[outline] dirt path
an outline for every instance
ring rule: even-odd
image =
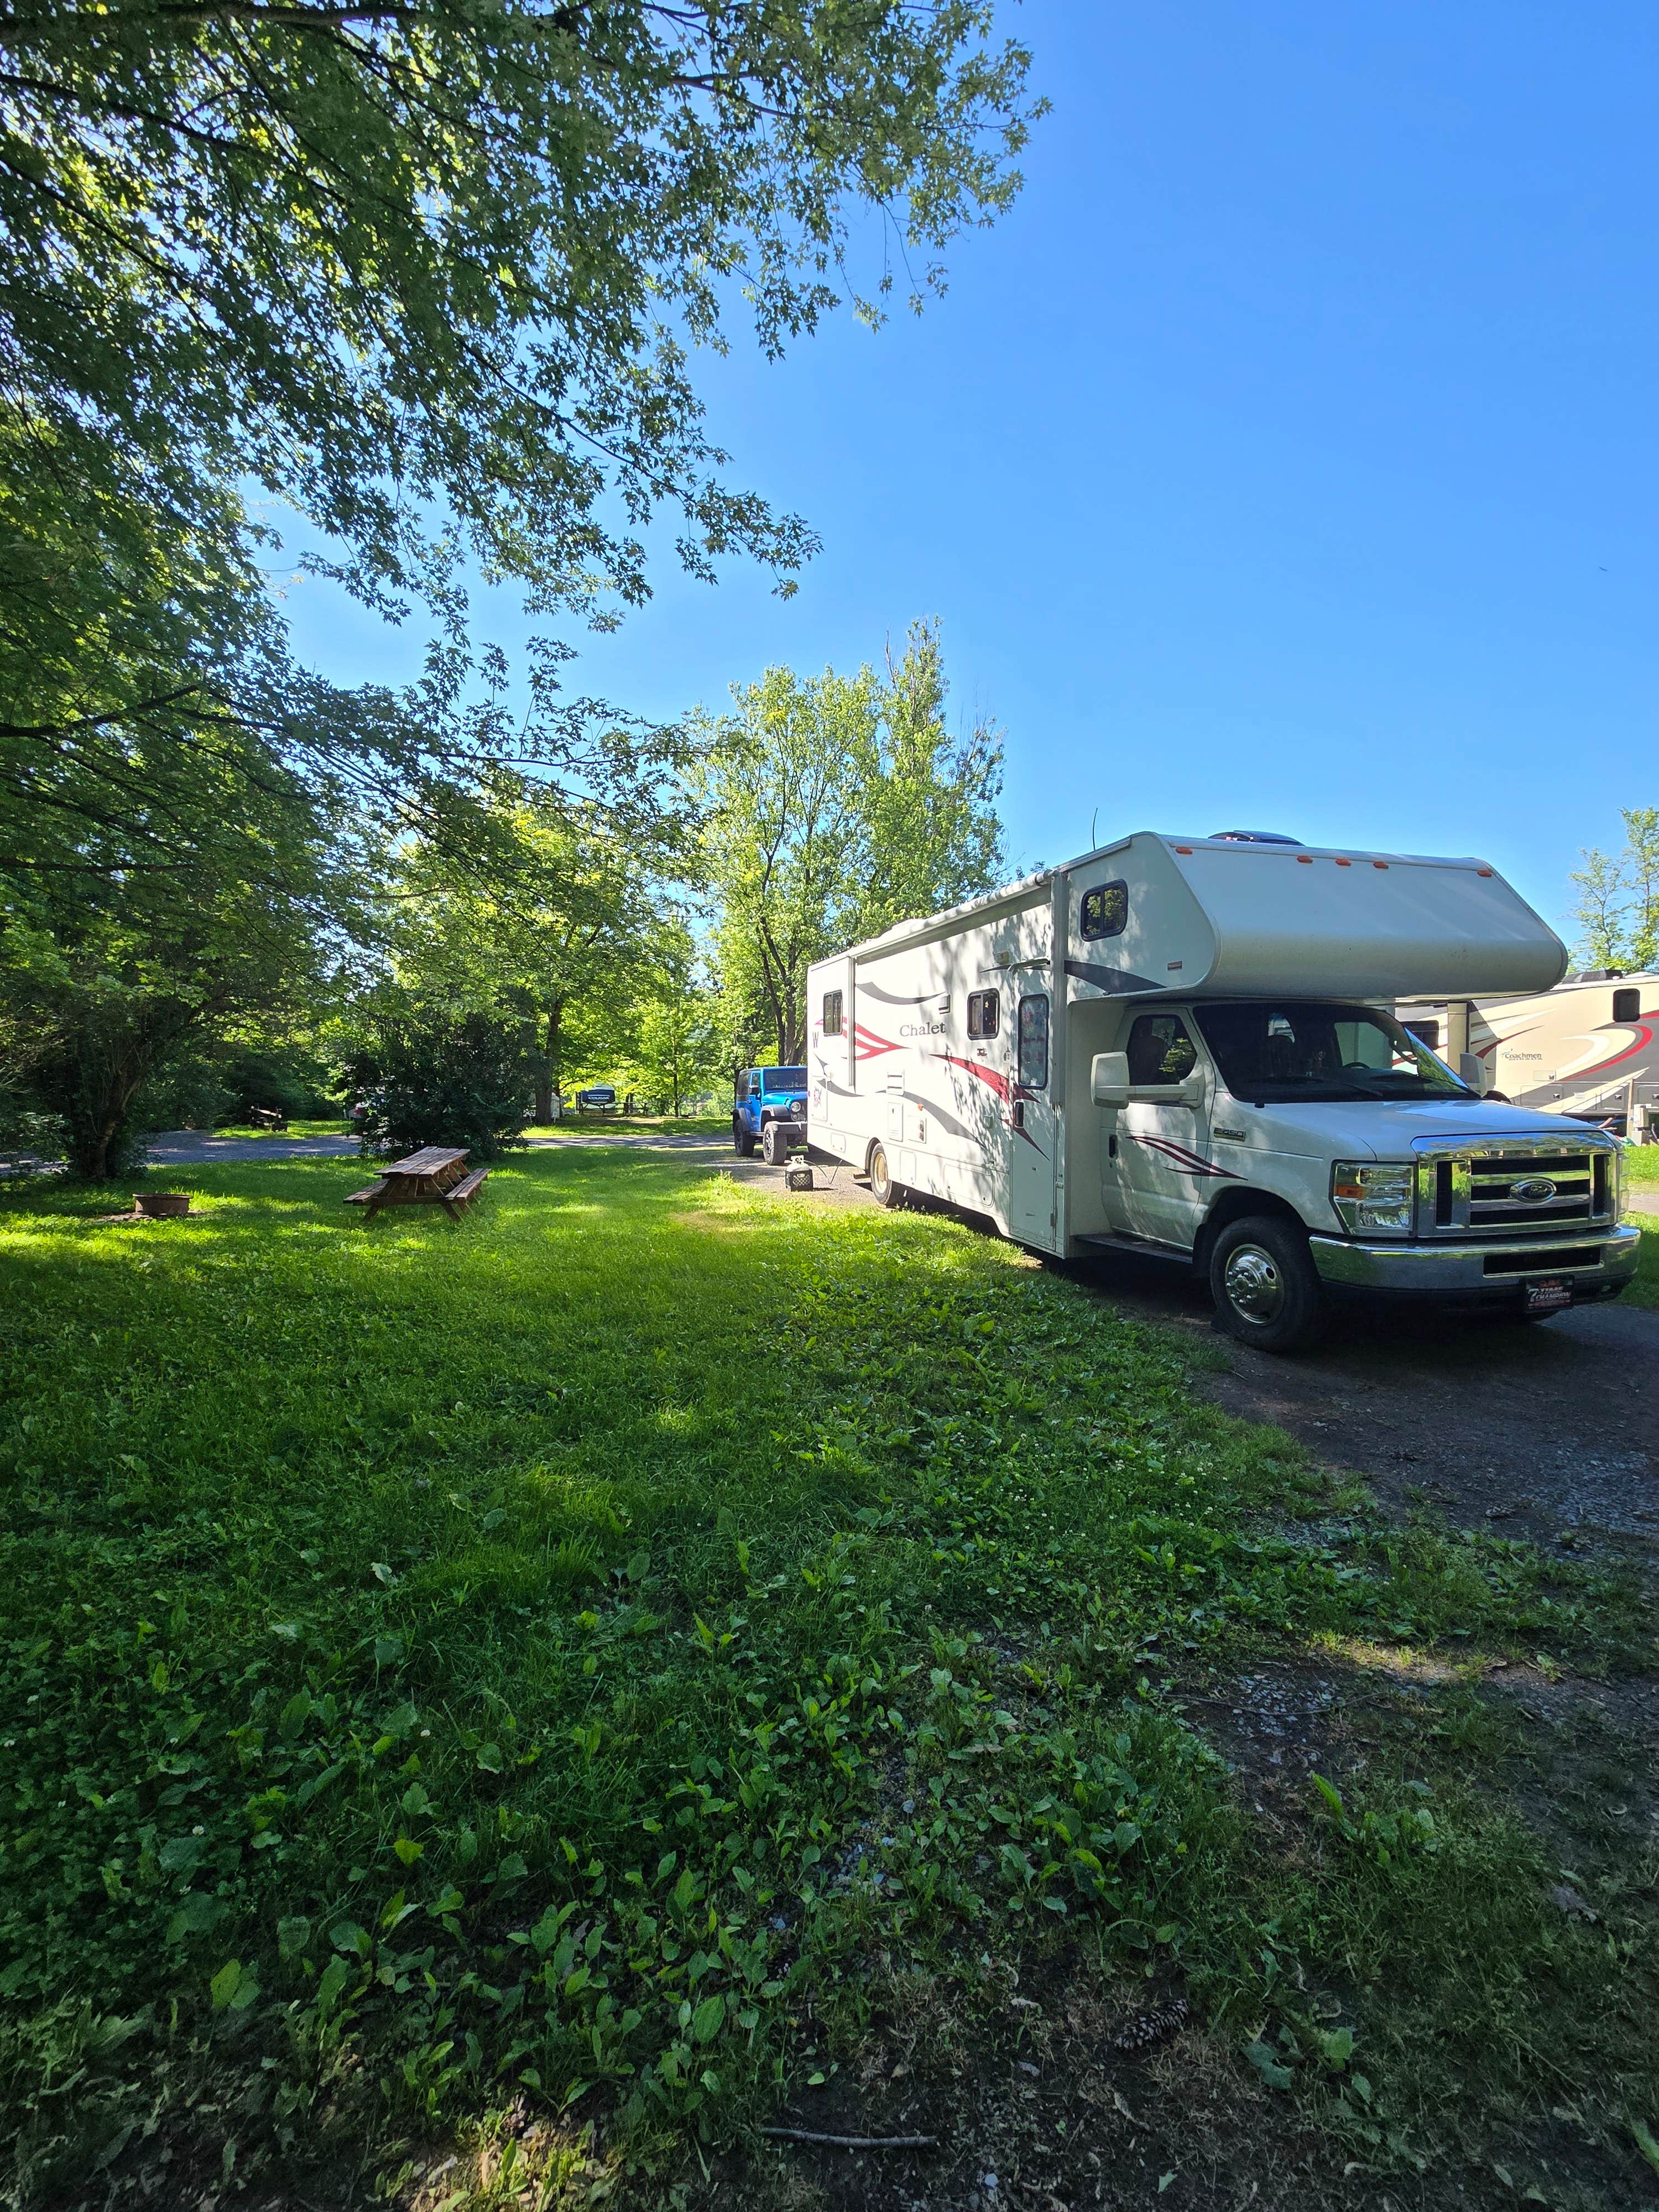
[[[1221,1338],[1231,1370],[1201,1380],[1200,1388],[1231,1413],[1284,1426],[1327,1462],[1366,1474],[1383,1499],[1399,1504],[1425,1498],[1460,1524],[1491,1523],[1548,1546],[1579,1550],[1593,1537],[1614,1538],[1659,1555],[1659,1439],[1651,1399],[1659,1379],[1659,1312],[1619,1304],[1579,1308],[1540,1325],[1495,1322],[1440,1312],[1344,1314],[1320,1348],[1297,1358],[1272,1358]],[[1090,1263],[1088,1278],[1105,1297],[1189,1332],[1213,1329],[1207,1297],[1183,1269],[1115,1259]]]

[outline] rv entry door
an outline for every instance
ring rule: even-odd
[[[1031,993],[1018,998],[1015,1077],[1010,1104],[1009,1208],[1010,1235],[1016,1240],[1052,1250],[1054,1238],[1055,1183],[1055,1118],[1049,1095],[1049,998],[1046,993]]]
[[[1126,1042],[1131,1103],[1115,1111],[1115,1156],[1107,1163],[1109,1214],[1133,1235],[1189,1248],[1204,1214],[1214,1173],[1210,1163],[1209,1087],[1194,1038],[1181,1015],[1147,1012],[1134,1018]]]

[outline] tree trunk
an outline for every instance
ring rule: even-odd
[[[537,1085],[535,1119],[538,1125],[547,1125],[553,1121],[554,1098],[560,1087],[562,998],[553,1001],[547,1010],[545,1026],[545,1069]]]
[[[141,1006],[137,1016],[108,1022],[84,1004],[70,1011],[60,1045],[33,1070],[30,1086],[42,1105],[62,1117],[69,1132],[69,1165],[75,1177],[101,1182],[126,1172],[136,1148],[129,1121],[134,1101],[145,1079],[194,1024],[180,1010],[170,1005]]]

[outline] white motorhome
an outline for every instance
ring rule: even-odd
[[[813,966],[808,977],[809,1127],[814,1152],[863,1172],[884,1205],[921,1192],[989,1216],[1001,1232],[1037,1251],[1069,1258],[1110,1249],[1183,1256],[1206,1273],[1224,1325],[1266,1350],[1289,1350],[1316,1333],[1328,1296],[1351,1291],[1486,1303],[1533,1317],[1618,1292],[1635,1269],[1639,1233],[1620,1225],[1620,1151],[1612,1137],[1551,1115],[1483,1100],[1481,1064],[1472,1057],[1459,1073],[1403,1030],[1389,1008],[1400,999],[1540,993],[1565,968],[1560,940],[1485,862],[1140,832],[956,909],[908,922]]]
[[[1553,989],[1540,994],[1401,1002],[1396,1010],[1406,1026],[1454,1063],[1465,1050],[1477,1054],[1488,1069],[1488,1086],[1518,1104],[1605,1122],[1619,1134],[1643,1134],[1650,1116],[1632,1110],[1659,1101],[1659,973],[1594,972],[1569,975]]]

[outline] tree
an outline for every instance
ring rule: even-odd
[[[491,866],[486,871],[452,849],[412,840],[403,854],[393,941],[396,970],[407,986],[444,989],[455,1002],[482,1007],[510,1003],[537,1022],[540,1068],[536,1083],[535,1118],[548,1121],[574,1043],[580,1056],[627,1042],[616,1035],[616,1020],[632,1006],[660,915],[659,878],[684,865],[688,830],[684,817],[668,810],[620,824],[611,811],[591,801],[571,800],[538,780],[498,769],[481,781],[475,797],[488,834]]]
[[[659,934],[635,1013],[633,1063],[638,1087],[661,1109],[678,1118],[688,1098],[700,1096],[726,1072],[714,994],[701,976],[698,949],[689,926],[678,917]]]
[[[859,808],[863,836],[855,868],[861,886],[855,898],[850,933],[863,939],[878,934],[902,920],[928,914],[995,887],[1002,872],[1001,827],[997,811],[1003,758],[1000,732],[981,717],[960,742],[949,738],[945,710],[947,690],[938,623],[924,621],[912,624],[902,659],[886,654],[887,680],[881,695],[883,738],[866,746],[854,763],[862,783]]]
[[[760,1034],[769,1034],[781,1063],[800,1060],[805,1049],[805,975],[810,964],[834,949],[993,888],[1000,866],[1000,738],[981,720],[960,744],[948,738],[944,710],[946,690],[937,624],[915,624],[902,659],[889,658],[884,684],[867,665],[854,678],[800,678],[786,667],[769,671],[759,684],[734,690],[737,714],[700,725],[707,748],[697,788],[708,812],[704,868],[716,907],[715,938],[726,1024],[738,1063],[751,1057]]]
[[[1659,808],[1621,809],[1627,843],[1616,858],[1593,848],[1581,852],[1582,866],[1570,874],[1578,893],[1572,914],[1580,928],[1579,956],[1591,968],[1645,969],[1659,964]]]
[[[431,1144],[461,1146],[487,1160],[522,1139],[541,1066],[532,1022],[507,1010],[459,1010],[385,988],[370,1004],[363,1038],[349,1058],[347,1073],[368,1101],[361,1131],[366,1150],[401,1152]]]
[[[1621,809],[1627,839],[1625,857],[1625,879],[1632,895],[1630,916],[1629,963],[1636,969],[1659,967],[1659,808]]]
[[[144,1083],[180,1045],[234,1019],[291,1008],[329,962],[330,920],[351,896],[337,840],[305,794],[274,776],[252,787],[212,748],[189,758],[187,823],[140,820],[133,835],[70,814],[78,864],[15,877],[0,904],[0,992],[11,1083],[67,1127],[70,1166],[80,1176],[100,1181],[120,1172],[134,1156],[133,1106]],[[70,777],[58,788],[72,805],[77,786]]]
[[[188,517],[237,541],[245,527],[228,489],[252,477],[333,537],[349,587],[380,605],[442,589],[460,556],[522,586],[538,609],[644,595],[643,526],[665,504],[681,514],[680,558],[697,573],[734,548],[791,570],[811,548],[805,528],[726,484],[687,368],[690,348],[720,343],[724,313],[743,296],[769,354],[814,327],[846,285],[853,209],[872,209],[918,268],[913,298],[940,287],[939,251],[963,225],[992,221],[1018,189],[1015,157],[1031,119],[1022,47],[990,48],[987,0],[122,0],[93,11],[63,0],[21,0],[0,21],[0,342],[9,367],[1,413],[44,484],[72,446],[104,450],[99,469],[75,459],[58,482],[99,536],[121,526],[107,501]],[[854,305],[873,320],[892,282],[885,271]]]
[[[746,1025],[757,1016],[772,1030],[780,1062],[797,1060],[804,1050],[803,1016],[806,968],[831,947],[846,914],[860,841],[856,762],[867,759],[877,744],[880,704],[876,678],[867,666],[849,680],[827,670],[822,678],[802,679],[787,668],[770,668],[757,684],[733,689],[737,715],[702,726],[708,747],[698,787],[707,811],[704,867],[717,904],[715,939],[728,1021]]]

